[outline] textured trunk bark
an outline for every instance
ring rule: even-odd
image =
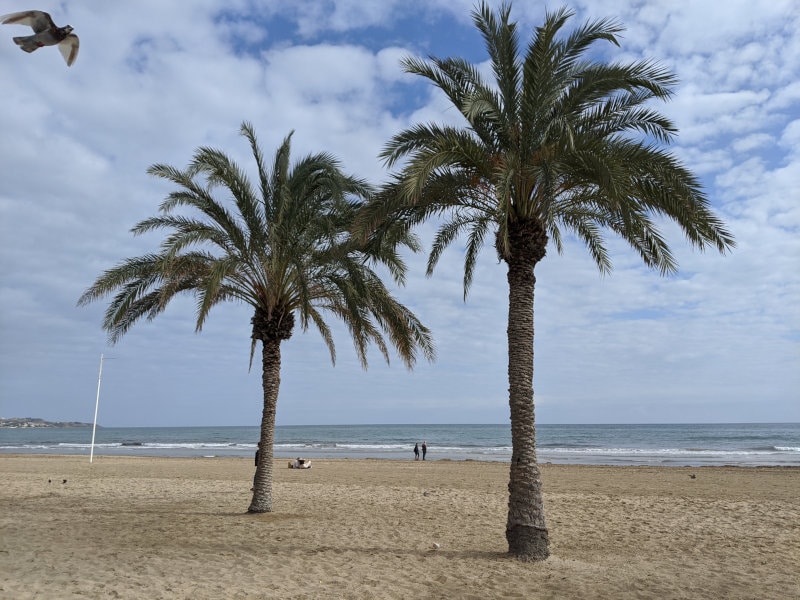
[[[508,268],[509,303],[507,336],[508,340],[508,358],[509,398],[512,440],[512,457],[510,469],[508,516],[506,534],[510,554],[522,560],[545,560],[549,555],[549,539],[545,521],[541,481],[536,457],[535,440],[535,422],[533,394],[534,289],[535,285],[534,266],[544,255],[544,246],[534,243],[537,251],[531,252],[531,237],[523,235],[517,241],[512,234],[510,241],[510,251],[506,257]]]
[[[262,382],[264,398],[260,435],[261,449],[259,461],[255,476],[253,497],[248,512],[255,513],[272,512],[273,508],[272,493],[275,420],[280,382],[281,354],[280,347],[281,339],[267,339],[263,342],[262,357]]]

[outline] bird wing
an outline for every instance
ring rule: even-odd
[[[71,66],[77,57],[79,49],[79,39],[77,35],[73,34],[69,34],[65,39],[58,44],[58,47],[68,66]]]
[[[7,14],[0,17],[0,23],[5,24],[13,24],[26,25],[31,27],[36,34],[56,27],[50,15],[46,12],[35,10],[31,10]]]

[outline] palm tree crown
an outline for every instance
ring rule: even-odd
[[[118,341],[141,317],[150,320],[163,311],[173,297],[185,292],[196,297],[196,331],[200,331],[212,307],[224,301],[240,301],[253,308],[251,360],[258,340],[263,343],[264,416],[262,422],[262,454],[252,511],[271,510],[271,463],[275,413],[280,375],[280,342],[291,338],[296,314],[304,331],[312,322],[321,333],[335,362],[335,350],[331,331],[324,317],[334,315],[346,323],[362,364],[366,367],[368,347],[373,343],[388,361],[390,344],[410,369],[420,353],[433,360],[434,351],[430,333],[411,311],[393,297],[373,268],[382,264],[398,284],[403,282],[406,267],[396,251],[397,244],[416,248],[416,239],[399,229],[364,240],[349,234],[354,217],[373,191],[364,181],[343,174],[336,159],[326,153],[309,155],[290,166],[290,134],[278,149],[270,170],[265,162],[252,127],[245,122],[240,129],[250,144],[257,167],[258,181],[254,186],[242,169],[221,151],[205,147],[198,149],[185,171],[161,164],[152,165],[148,172],[179,186],[162,203],[159,215],[141,221],[132,230],[135,235],[162,229],[168,231],[158,252],[126,260],[102,274],[78,301],[82,305],[114,293],[102,322],[112,342]],[[224,188],[232,198],[233,211],[214,197],[215,188]]]
[[[465,294],[470,286],[475,260],[489,230],[494,230],[500,258],[508,258],[510,232],[516,227],[534,227],[544,246],[550,240],[560,253],[565,231],[584,241],[602,272],[612,268],[603,233],[608,229],[625,239],[649,265],[664,274],[674,272],[678,266],[657,225],[661,216],[677,222],[691,243],[699,247],[712,246],[723,252],[733,246],[733,238],[713,214],[695,176],[662,147],[672,140],[677,128],[648,104],[653,100],[668,100],[678,79],[655,62],[645,60],[630,64],[607,64],[589,61],[584,55],[596,41],[617,43],[622,27],[613,20],[603,19],[586,23],[565,36],[558,37],[573,13],[563,8],[547,15],[522,56],[516,24],[509,21],[511,6],[505,3],[495,15],[485,3],[472,14],[491,58],[493,81],[485,81],[477,67],[459,58],[404,59],[405,71],[426,77],[442,91],[466,119],[467,128],[420,123],[394,136],[381,154],[389,167],[405,159],[402,176],[394,182],[392,196],[415,224],[433,215],[444,217],[430,255],[429,274],[445,248],[462,233],[468,234],[465,268]]]
[[[402,166],[361,218],[368,231],[378,223],[404,223],[408,229],[434,216],[440,221],[428,260],[428,275],[432,273],[445,247],[465,235],[464,297],[471,286],[476,260],[488,235],[492,235],[497,255],[508,267],[508,372],[512,447],[507,535],[510,553],[522,559],[545,559],[549,553],[538,468],[536,464],[533,395],[533,335],[534,269],[551,243],[560,252],[567,234],[585,243],[601,272],[612,269],[605,236],[609,230],[628,242],[646,264],[664,274],[676,271],[677,263],[659,229],[659,221],[670,220],[678,224],[692,245],[724,252],[733,246],[733,239],[712,211],[696,177],[665,149],[676,133],[674,124],[650,105],[670,98],[677,80],[671,72],[648,59],[627,64],[595,62],[586,54],[595,43],[605,41],[616,45],[621,26],[609,18],[588,22],[565,34],[562,30],[574,13],[566,9],[549,12],[525,49],[521,47],[516,23],[510,21],[511,5],[503,4],[495,14],[484,2],[473,11],[473,19],[484,40],[490,61],[491,80],[485,79],[479,68],[459,58],[404,59],[405,71],[425,77],[443,92],[465,120],[464,126],[417,124],[391,138],[381,155],[388,166]]]

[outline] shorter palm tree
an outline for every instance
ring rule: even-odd
[[[244,302],[253,308],[250,363],[259,340],[262,344],[263,411],[260,431],[261,452],[249,512],[271,512],[274,428],[280,380],[281,343],[291,337],[297,317],[304,332],[312,322],[322,334],[334,363],[336,355],[331,330],[323,317],[333,314],[347,325],[362,364],[366,369],[368,347],[373,343],[389,363],[389,345],[393,346],[408,368],[412,368],[420,352],[431,361],[435,356],[430,332],[411,311],[394,298],[373,268],[384,266],[398,285],[404,282],[406,268],[397,251],[398,247],[418,248],[416,240],[401,228],[387,229],[366,239],[349,234],[355,216],[373,192],[365,182],[343,173],[336,158],[324,153],[310,155],[290,166],[290,134],[278,148],[270,171],[266,166],[252,126],[244,122],[240,132],[249,141],[257,168],[258,182],[255,188],[243,170],[221,151],[205,147],[199,148],[185,171],[157,163],[147,171],[178,186],[160,206],[160,215],[143,220],[131,230],[136,235],[161,229],[168,232],[157,252],[126,260],[102,274],[77,302],[81,306],[114,293],[102,323],[114,344],[141,318],[151,320],[164,311],[172,298],[184,292],[196,297],[196,331],[200,331],[212,307],[224,301]],[[232,197],[234,211],[214,198],[214,190],[222,186]]]

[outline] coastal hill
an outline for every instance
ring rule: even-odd
[[[0,428],[62,428],[85,427],[91,427],[92,423],[72,422],[52,422],[37,418],[4,418],[0,417]]]

